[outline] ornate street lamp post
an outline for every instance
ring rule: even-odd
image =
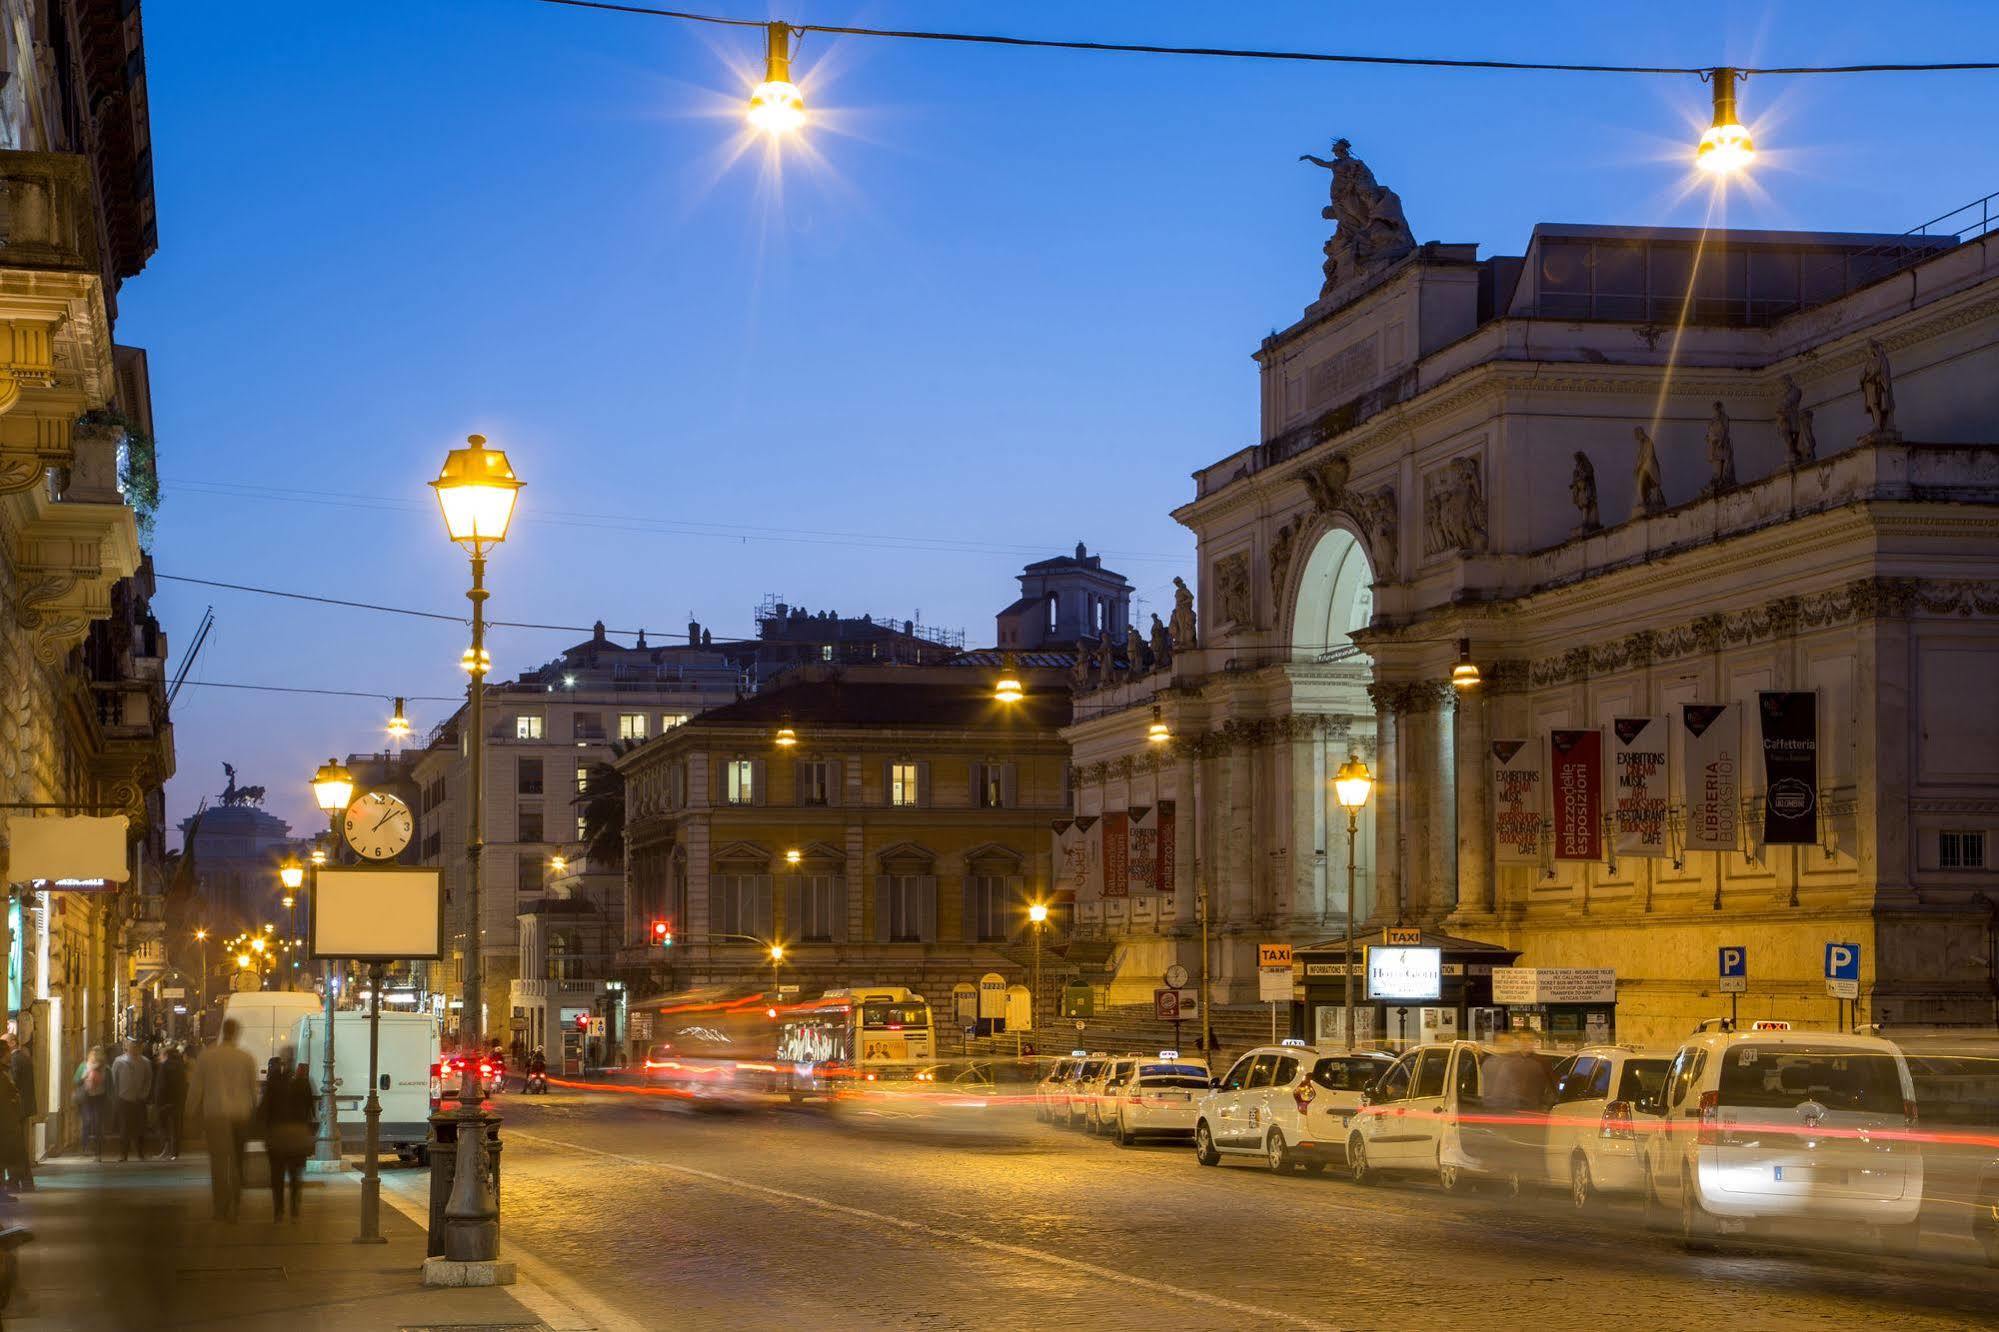
[[[313,1159],[324,1164],[322,1168],[336,1168],[342,1159],[335,1092],[334,1031],[335,995],[335,963],[329,959],[322,962],[322,978],[324,990],[324,1048],[322,1080],[322,1111],[319,1135]],[[319,809],[327,815],[333,836],[338,837],[338,822],[352,795],[354,783],[351,773],[330,757],[315,773],[310,783]],[[322,859],[316,852],[313,858],[315,868],[313,890],[317,901],[317,871]]]
[[[305,870],[295,857],[288,857],[279,867],[280,882],[284,890],[283,903],[287,913],[286,922],[288,942],[297,938],[297,922],[295,908],[298,892],[304,884]],[[298,987],[299,977],[295,974],[296,958],[287,967],[285,989],[294,990]]]
[[[1334,783],[1338,803],[1346,810],[1348,818],[1348,845],[1344,982],[1345,1020],[1345,1046],[1350,1052],[1355,1047],[1354,962],[1357,832],[1358,815],[1368,799],[1374,781],[1366,765],[1355,755],[1350,755],[1349,760],[1339,768]]]
[[[454,1183],[446,1212],[445,1258],[461,1262],[495,1260],[498,1253],[497,1199],[493,1197],[487,1170],[476,1053],[483,1039],[480,875],[483,844],[484,681],[491,662],[484,645],[485,563],[488,548],[504,541],[521,485],[502,450],[487,449],[484,436],[469,435],[464,448],[450,450],[437,479],[432,484],[451,540],[465,548],[470,558],[471,584],[467,594],[472,606],[471,644],[462,661],[468,673],[467,873],[463,985],[459,1046],[463,1053]]]

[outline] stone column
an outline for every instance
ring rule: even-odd
[[[1423,686],[1428,727],[1426,762],[1429,824],[1425,841],[1424,924],[1434,924],[1454,909],[1458,901],[1456,734],[1458,703],[1457,691],[1447,682],[1431,682]]]
[[[1252,921],[1259,907],[1257,887],[1260,881],[1255,860],[1255,803],[1253,742],[1242,725],[1229,726],[1228,745],[1222,764],[1225,791],[1223,840],[1216,866],[1219,911],[1213,919],[1225,931],[1239,930]]]
[[[1489,798],[1487,722],[1488,700],[1483,687],[1475,687],[1459,697],[1456,710],[1457,722],[1456,782],[1457,786],[1457,905],[1460,912],[1476,911],[1490,914],[1495,910]]]
[[[1370,803],[1373,814],[1374,844],[1373,848],[1374,892],[1367,924],[1391,924],[1399,910],[1404,882],[1402,801],[1404,788],[1400,766],[1400,725],[1405,686],[1379,683],[1369,686],[1369,695],[1376,708],[1376,761],[1373,768],[1376,785]]]
[[[1203,815],[1199,773],[1198,738],[1176,741],[1173,752],[1175,809],[1174,842],[1175,874],[1173,888],[1174,913],[1171,920],[1161,922],[1162,931],[1172,927],[1198,926],[1196,863],[1202,854],[1199,821]]]

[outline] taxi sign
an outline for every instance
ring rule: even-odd
[[[1788,1031],[1792,1029],[1792,1024],[1786,1020],[1763,1019],[1753,1021],[1750,1025],[1750,1031]]]
[[[1160,1050],[1159,1057],[1163,1060],[1176,1060],[1180,1058],[1180,1052],[1177,1050]]]
[[[1293,1047],[1303,1047],[1307,1046],[1308,1042],[1301,1038],[1289,1037],[1281,1040],[1280,1044],[1284,1046]]]
[[[1384,945],[1391,947],[1422,947],[1422,931],[1418,928],[1392,927],[1384,927]]]
[[[1262,943],[1258,945],[1258,964],[1260,968],[1273,969],[1280,968],[1289,969],[1293,962],[1291,945],[1287,943],[1281,944]]]

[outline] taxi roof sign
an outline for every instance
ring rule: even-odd
[[[1788,1020],[1762,1019],[1753,1021],[1750,1025],[1750,1031],[1788,1031],[1792,1030],[1792,1025]]]

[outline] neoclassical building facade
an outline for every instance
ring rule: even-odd
[[[1198,630],[1150,670],[1084,677],[1071,727],[1079,815],[1174,802],[1174,880],[1146,907],[1079,880],[1078,922],[1119,942],[1120,997],[1136,1002],[1166,962],[1199,967],[1203,893],[1216,1002],[1255,999],[1255,943],[1317,941],[1346,931],[1346,821],[1328,781],[1350,751],[1378,778],[1358,835],[1356,927],[1408,924],[1520,949],[1524,966],[1615,968],[1620,1038],[1663,1039],[1729,1007],[1715,975],[1720,945],[1750,949],[1745,1014],[1831,1024],[1824,946],[1860,943],[1859,1020],[1906,1024],[1991,1024],[1998,998],[1999,715],[1981,685],[1999,666],[1999,261],[1988,239],[1541,225],[1517,259],[1433,242],[1341,268],[1301,320],[1262,343],[1260,440],[1195,473],[1195,497],[1174,513],[1199,539]],[[1689,717],[1726,717],[1726,796],[1689,800],[1688,763],[1710,770],[1712,735],[1688,751]],[[1650,718],[1660,746],[1623,819],[1624,729]],[[1815,765],[1773,787],[1765,757],[1788,745]],[[1816,718],[1795,742],[1777,735],[1784,706]],[[1535,774],[1497,798],[1498,767]],[[1461,659],[1478,666],[1478,685],[1451,685]]]

